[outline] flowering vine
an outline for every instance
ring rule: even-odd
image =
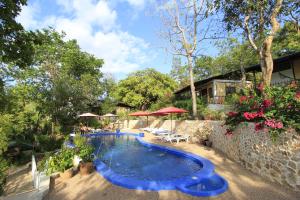
[[[299,87],[295,82],[290,85],[285,87],[270,87],[266,88],[261,84],[256,88],[255,92],[251,91],[247,91],[248,94],[240,96],[236,103],[235,107],[235,111],[227,112],[227,118],[224,124],[228,127],[226,130],[226,135],[232,135],[236,127],[241,123],[255,122],[255,131],[268,132],[273,140],[276,140],[279,135],[286,130],[292,128],[299,132],[300,128],[300,94]]]

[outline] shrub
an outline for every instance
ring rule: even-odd
[[[83,160],[81,161],[88,162],[92,161],[92,156],[91,156],[94,150],[94,148],[88,143],[86,138],[84,137],[79,136],[81,135],[76,135],[74,139],[74,143],[78,151],[77,150],[77,155]]]
[[[66,148],[62,148],[61,151],[48,157],[48,156],[45,157],[40,165],[42,170],[45,170],[46,174],[49,175],[56,172],[63,172],[73,166],[73,159],[75,154],[75,150],[74,149]]]
[[[225,123],[228,127],[226,134],[229,135],[233,134],[233,130],[242,122],[255,122],[255,131],[263,130],[269,132],[271,138],[275,141],[281,133],[291,128],[296,129],[296,131],[300,131],[300,94],[298,90],[298,86],[294,83],[286,87],[275,87],[263,88],[261,84],[254,93],[249,91],[247,95],[241,96],[235,106],[235,112],[229,112]]]
[[[3,188],[5,184],[5,180],[7,175],[6,172],[8,168],[8,164],[6,160],[1,157],[0,158],[0,196],[1,196],[3,192]]]

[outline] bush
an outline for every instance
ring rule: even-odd
[[[79,136],[81,135],[76,135],[74,139],[74,143],[76,147],[78,150],[76,155],[77,155],[81,158],[83,162],[88,162],[92,161],[92,156],[91,156],[94,150],[94,148],[89,144],[88,143],[86,138],[84,137]]]
[[[285,87],[275,87],[263,88],[261,84],[255,92],[248,91],[248,95],[241,96],[235,106],[236,112],[229,112],[225,123],[228,127],[226,134],[230,135],[233,134],[233,130],[242,122],[255,122],[255,131],[263,130],[269,132],[271,138],[275,141],[279,136],[283,132],[287,130],[292,128],[299,132],[300,128],[300,92],[297,85],[295,83]]]
[[[68,169],[70,169],[73,165],[73,159],[75,155],[75,151],[74,149],[66,148],[62,148],[61,151],[48,157],[45,157],[44,161],[42,161],[41,168],[45,170],[47,175],[51,175],[52,173],[59,172],[63,172]]]
[[[3,193],[3,188],[5,184],[6,176],[7,176],[6,172],[8,168],[8,162],[7,164],[6,160],[1,157],[0,158],[0,197]]]
[[[38,145],[37,150],[41,152],[45,152],[52,151],[56,150],[60,148],[62,144],[64,139],[63,137],[59,137],[50,135],[35,135],[35,141],[36,141]]]

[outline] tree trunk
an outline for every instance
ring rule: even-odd
[[[273,60],[271,50],[272,43],[272,39],[268,38],[267,38],[264,43],[260,51],[260,62],[262,73],[263,81],[263,85],[266,86],[270,86],[272,76],[273,68]]]
[[[192,99],[192,114],[194,119],[198,119],[197,112],[197,98],[194,84],[194,80],[193,69],[192,59],[190,55],[188,57],[187,55],[188,62],[189,74],[190,80],[190,84]]]

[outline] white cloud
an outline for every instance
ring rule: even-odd
[[[56,15],[54,14],[37,18],[40,9],[36,6],[30,5],[23,8],[18,20],[22,23],[24,27],[29,29],[42,28],[49,26],[52,26],[58,30],[66,32],[66,37],[69,39],[76,39],[83,50],[93,54],[99,58],[103,58],[105,63],[103,67],[102,71],[112,73],[128,73],[141,67],[147,60],[146,54],[148,50],[148,44],[142,39],[134,36],[125,31],[120,30],[119,26],[117,23],[117,15],[116,11],[109,7],[108,1],[102,0],[96,2],[92,0],[81,1],[79,0],[57,0],[57,3],[60,7],[62,11],[62,15]],[[128,0],[133,6],[144,6],[144,1],[142,0]]]
[[[130,5],[140,8],[144,8],[145,4],[145,1],[147,0],[126,0]]]

